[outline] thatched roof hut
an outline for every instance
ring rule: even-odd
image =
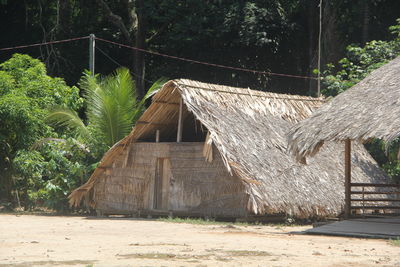
[[[307,156],[315,155],[326,141],[339,141],[352,140],[364,143],[373,138],[379,138],[389,142],[400,136],[400,57],[398,57],[374,71],[359,83],[346,91],[340,94],[319,109],[309,118],[295,125],[289,135],[289,148],[299,161],[304,161]]]
[[[115,145],[105,154],[101,162],[86,184],[73,191],[70,196],[70,204],[78,206],[85,195],[94,208],[104,207],[115,209],[133,209],[150,210],[154,208],[164,208],[169,210],[180,209],[189,213],[195,211],[217,215],[225,212],[233,216],[256,214],[286,213],[301,217],[335,215],[341,212],[344,203],[343,184],[343,164],[341,160],[342,147],[332,143],[326,145],[319,155],[312,159],[314,164],[304,165],[296,162],[287,152],[286,136],[290,128],[296,123],[306,118],[323,103],[323,99],[300,96],[277,94],[204,83],[182,79],[167,82],[153,98],[150,106],[143,114],[130,134]],[[378,180],[385,176],[362,146],[354,145],[354,181],[367,182]],[[157,177],[166,172],[169,180],[158,187]],[[165,193],[171,198],[167,204],[163,204]],[[161,189],[166,183],[178,188]],[[168,157],[170,162],[157,161],[152,158],[162,159]],[[135,193],[135,202],[129,199]],[[164,195],[157,197],[162,191]]]

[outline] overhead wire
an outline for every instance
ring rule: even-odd
[[[201,61],[185,58],[169,55],[161,53],[140,48],[119,43],[105,39],[97,37],[95,37],[96,39],[97,40],[105,42],[116,45],[122,47],[138,51],[159,56],[187,62],[192,63],[227,69],[229,69],[239,71],[248,72],[256,74],[261,74],[273,76],[278,76],[294,78],[305,79],[310,79],[317,80],[318,78],[317,77],[305,76],[286,74],[277,73],[266,71],[262,71],[256,70],[230,66],[212,63]]]
[[[4,51],[11,50],[19,49],[33,47],[46,45],[55,44],[68,42],[85,39],[89,39],[89,36],[82,36],[84,37],[79,37],[67,39],[61,40],[51,41],[47,42],[37,43],[27,45],[13,46],[15,47],[0,48],[0,51]]]
[[[112,58],[110,56],[97,46],[95,46],[95,50],[96,49],[99,51],[107,58],[115,64],[120,67],[125,67],[122,65],[118,62]]]
[[[287,74],[278,73],[267,71],[263,71],[238,67],[229,66],[225,65],[212,63],[196,60],[165,54],[140,48],[119,43],[105,39],[97,37],[94,39],[122,47],[142,52],[172,59],[177,60],[183,61],[191,63],[203,65],[225,69],[228,69],[238,71],[247,72],[255,74],[260,74],[274,76],[286,77],[291,78],[306,79],[319,80],[319,77],[306,76]],[[0,51],[3,51],[19,49],[33,47],[46,45],[62,43],[68,42],[85,39],[89,39],[89,36],[82,36],[84,37],[79,37],[61,40],[52,41],[32,44],[4,48],[0,48]]]
[[[112,62],[118,66],[120,67],[124,67],[124,66],[115,60],[101,49],[96,44],[95,48],[107,58]],[[135,76],[144,80],[147,82],[152,83],[152,84],[155,83],[155,82],[142,77],[142,76],[139,75],[132,71],[129,72],[131,73]]]

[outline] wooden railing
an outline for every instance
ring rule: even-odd
[[[353,214],[357,214],[357,210],[363,212],[360,214],[377,213],[392,214],[396,214],[400,213],[400,184],[383,184],[361,183],[350,183],[351,188],[350,195],[351,209]]]

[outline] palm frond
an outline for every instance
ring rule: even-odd
[[[81,120],[76,112],[70,109],[63,107],[56,107],[58,108],[54,108],[46,118],[46,121],[51,124],[55,126],[63,127],[67,127],[75,131],[76,135],[85,138],[89,136],[89,132],[86,127],[82,120]]]
[[[101,87],[101,80],[99,76],[99,74],[93,75],[88,71],[85,71],[78,84],[83,93],[84,98],[88,101],[90,101],[90,96],[92,92],[97,92]]]
[[[161,77],[161,78],[154,82],[150,88],[148,90],[146,94],[143,99],[146,100],[148,99],[158,92],[162,87],[168,80],[169,79],[165,77]]]
[[[118,141],[130,133],[135,122],[144,110],[145,101],[156,93],[167,80],[163,77],[154,83],[141,101],[137,101],[134,78],[133,80],[128,68],[119,68],[113,74],[103,78],[91,75],[89,72],[85,72],[79,83],[80,87],[84,91],[84,95],[87,105],[87,116],[89,128],[102,135],[105,139],[106,143],[110,147]],[[48,118],[59,125],[67,126],[73,129],[82,129],[83,122],[79,123],[78,116],[74,117],[72,113],[68,113],[64,110],[59,110],[58,113],[54,113]],[[83,128],[88,131],[86,127]]]
[[[92,90],[88,96],[88,117],[90,124],[98,128],[100,132],[104,133],[108,145],[111,146],[131,132],[136,106],[135,89],[135,85],[128,69],[124,68],[121,68],[116,70],[114,74],[107,77],[102,81],[98,90]]]
[[[83,90],[88,91],[96,90],[99,86],[100,82],[100,79],[99,74],[92,75],[89,71],[85,71],[83,74],[83,75],[78,83],[79,87]]]
[[[134,110],[133,121],[136,122],[136,121],[140,116],[144,110],[144,108],[146,100],[150,98],[159,91],[162,87],[168,80],[167,78],[163,77],[162,77],[152,84],[152,85],[148,90],[144,97],[142,98],[140,102],[137,103],[135,108]]]

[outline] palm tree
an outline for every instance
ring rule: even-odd
[[[87,123],[85,124],[75,111],[64,107],[57,107],[47,117],[49,123],[59,126],[67,127],[73,131],[77,137],[85,143],[95,143],[102,146],[107,149],[124,137],[129,134],[134,124],[144,109],[145,101],[155,93],[162,85],[166,79],[161,79],[154,83],[142,100],[138,101],[135,88],[135,84],[127,68],[121,68],[116,70],[113,74],[102,79],[89,73],[85,73],[79,84],[84,93],[84,97],[87,105],[86,111]]]

